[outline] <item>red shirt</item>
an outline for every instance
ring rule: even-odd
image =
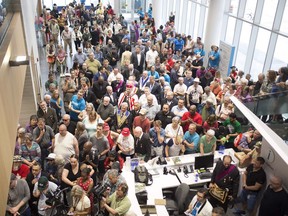
[[[133,126],[134,128],[138,126],[141,127],[144,133],[149,133],[150,127],[150,122],[148,118],[145,118],[143,121],[140,116],[138,116],[136,117],[135,118],[133,122]]]
[[[13,172],[16,176],[18,175],[22,177],[20,178],[25,178],[25,180],[28,174],[29,174],[30,170],[28,166],[24,164],[22,164],[19,169],[18,171],[13,171],[12,169],[12,174]]]
[[[184,121],[190,118],[197,124],[202,125],[202,116],[197,112],[195,112],[195,113],[192,117],[191,114],[188,110],[188,112],[185,112],[182,117],[182,121]],[[191,122],[187,122],[183,127],[183,131],[185,134],[186,130],[187,132],[190,124],[190,123]]]
[[[203,129],[205,129],[205,131],[209,131],[207,130],[211,129],[215,131],[217,128],[218,130],[218,122],[216,121],[213,125],[209,125],[206,120],[203,125]]]

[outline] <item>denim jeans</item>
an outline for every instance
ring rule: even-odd
[[[252,212],[254,208],[257,198],[258,192],[254,191],[250,191],[245,189],[243,189],[240,196],[243,203],[247,203],[247,210],[248,212]]]

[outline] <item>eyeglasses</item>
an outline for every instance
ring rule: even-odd
[[[64,121],[69,121],[69,119],[61,119]]]

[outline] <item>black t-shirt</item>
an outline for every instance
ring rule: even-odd
[[[253,172],[253,164],[250,164],[247,168],[246,170],[247,174],[246,185],[249,186],[253,186],[257,183],[256,182],[263,185],[266,181],[266,174],[264,170],[262,169],[264,168],[260,168],[260,170],[256,171]]]
[[[73,173],[71,164],[69,163],[67,163],[64,167],[65,170],[66,168],[69,172],[67,178],[72,182],[77,180],[77,178],[81,177],[81,169],[80,171],[81,164],[79,164],[78,170],[76,174]],[[71,186],[62,181],[61,184],[61,188],[71,187]]]
[[[275,192],[272,188],[271,190],[270,184],[267,189],[264,193],[263,198],[262,198],[259,210],[259,216],[272,216],[270,215],[284,216],[286,212],[287,215],[288,210],[287,206],[288,202],[288,195],[286,191],[284,189],[278,192]]]

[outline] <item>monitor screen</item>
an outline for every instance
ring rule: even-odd
[[[214,154],[208,154],[210,155],[206,155],[195,157],[195,170],[198,169],[204,168],[205,169],[212,167],[213,167],[214,161]]]

